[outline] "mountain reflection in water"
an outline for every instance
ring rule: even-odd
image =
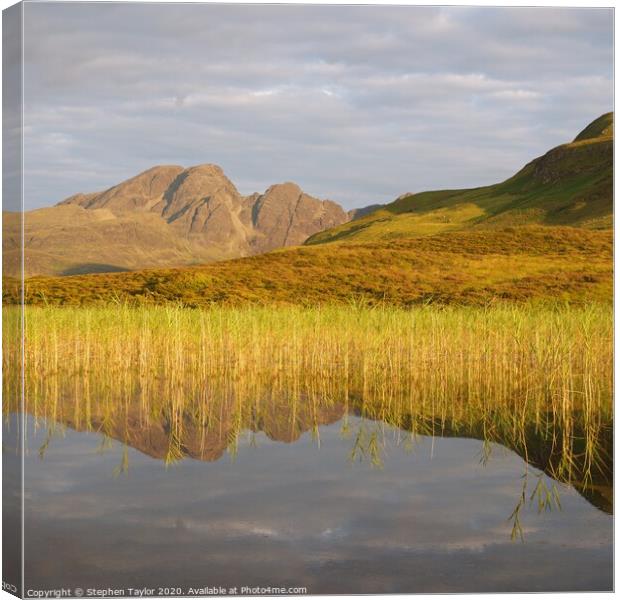
[[[479,440],[419,435],[380,421],[359,417],[352,406],[310,403],[266,403],[251,421],[235,422],[235,413],[218,412],[218,418],[202,425],[194,414],[172,423],[166,416],[149,414],[133,402],[125,406],[122,419],[91,413],[89,420],[77,414],[73,402],[56,405],[56,420],[26,415],[26,560],[27,588],[62,586],[98,587],[179,586],[307,586],[309,593],[590,590],[612,588],[612,518],[582,499],[570,486],[555,481],[497,444]],[[14,434],[17,430],[16,414],[5,420],[5,428]],[[5,436],[5,451],[9,452],[15,439]]]
[[[216,401],[207,412],[174,411],[174,406],[163,405],[165,409],[158,411],[147,410],[142,402],[132,401],[116,407],[112,414],[105,403],[102,412],[90,404],[86,412],[70,400],[54,403],[52,411],[44,411],[39,415],[77,431],[89,431],[101,433],[155,459],[169,463],[188,458],[204,461],[217,461],[228,451],[234,454],[239,436],[245,432],[264,433],[270,440],[287,443],[295,442],[308,430],[318,435],[319,428],[355,416],[377,423],[372,434],[352,433],[351,457],[364,458],[376,466],[380,464],[382,423],[395,426],[404,434],[438,437],[470,438],[482,441],[481,459],[485,460],[493,442],[515,452],[530,465],[556,479],[570,484],[593,505],[609,514],[613,512],[613,434],[611,426],[601,430],[598,435],[599,459],[587,472],[578,460],[584,456],[578,452],[579,434],[574,431],[569,462],[564,455],[557,435],[548,435],[535,424],[528,424],[521,433],[521,445],[485,430],[485,422],[460,422],[440,417],[414,420],[410,414],[399,414],[397,419],[386,413],[382,416],[358,403],[341,403],[304,398],[292,400],[269,398],[249,407],[241,406],[233,399]],[[560,467],[567,461],[571,468],[568,473]],[[44,455],[47,441],[39,451]]]

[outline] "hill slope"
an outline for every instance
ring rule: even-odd
[[[486,231],[472,230],[416,239],[405,239],[388,242],[356,243],[289,248],[251,257],[185,269],[149,270],[136,272],[77,276],[58,278],[33,278],[26,282],[26,302],[34,304],[83,304],[125,301],[140,303],[180,302],[187,306],[207,306],[211,304],[278,303],[311,305],[355,301],[371,304],[389,303],[404,306],[425,302],[483,304],[497,300],[523,301],[537,299],[565,300],[575,302],[594,300],[609,301],[612,288],[612,232],[564,227],[527,226],[520,228],[496,229],[491,236]],[[5,301],[18,302],[15,288],[5,284]]]
[[[73,195],[56,206],[27,212],[24,219],[25,263],[26,275],[113,271],[162,266],[180,266],[251,255],[281,247],[301,244],[309,235],[347,221],[350,217],[339,205],[328,200],[319,200],[305,193],[294,183],[273,184],[265,193],[243,197],[217,165],[201,165],[185,169],[179,166],[161,166],[150,169],[103,192]],[[18,243],[20,222],[18,214],[4,213],[3,263],[6,274],[16,276],[19,271]]]
[[[26,247],[24,258],[26,276],[37,274],[61,274],[66,275],[89,272],[110,272],[141,268],[145,265],[155,266],[192,264],[195,260],[190,242],[175,234],[167,224],[154,214],[131,214],[115,215],[106,209],[86,210],[79,206],[67,205],[40,209],[26,213],[24,232]],[[20,219],[18,214],[5,212],[3,216],[3,269],[6,274],[16,276],[19,271],[20,255],[19,241]],[[204,260],[218,258],[205,252],[201,255]]]
[[[587,126],[572,142],[555,148],[529,163],[515,175],[503,183],[474,189],[433,191],[406,195],[361,218],[312,236],[307,240],[307,244],[354,240],[359,241],[385,240],[402,237],[418,237],[465,228],[530,224],[565,225],[593,228],[611,227],[613,206],[613,113],[608,113]]]

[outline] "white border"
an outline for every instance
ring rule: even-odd
[[[446,2],[431,0],[420,2],[380,0],[339,0],[335,2],[328,0],[315,0],[308,2],[297,0],[271,0],[267,2],[259,0],[228,0],[224,2],[215,2],[211,0],[203,3],[216,4],[309,4],[372,5],[433,6],[443,6],[534,7],[595,8],[618,8],[618,0],[603,2],[595,2],[567,0],[547,0],[543,3],[530,4],[513,0],[499,2],[490,0],[478,0],[474,3],[461,0],[454,0]],[[616,582],[619,571],[615,558],[615,551],[620,537],[614,518],[614,583]],[[545,593],[540,595],[551,598],[583,597],[584,593]],[[618,213],[617,190],[614,177],[614,231],[616,231],[620,217]],[[616,69],[617,48],[614,43],[614,107],[619,84]],[[409,597],[422,600],[432,598],[437,595],[425,594],[402,594],[395,597],[402,598]],[[614,272],[614,314],[617,307],[616,303],[619,297],[620,283]],[[180,0],[132,0],[141,3],[190,3]],[[114,3],[120,0],[58,0],[64,2]],[[502,598],[506,594],[466,594],[471,597],[481,596],[490,600]],[[21,149],[22,153],[22,211],[24,207],[23,193],[24,189],[24,148],[22,135]],[[618,455],[616,429],[614,423],[614,464],[617,464]],[[22,490],[24,483],[24,438],[22,434]],[[0,9],[4,9],[16,3],[9,0],[0,0]],[[615,351],[614,360],[615,374],[620,366],[620,355]],[[22,61],[22,128],[24,121],[23,108],[24,66]],[[532,594],[510,593],[512,599],[526,598]],[[0,590],[0,600],[14,598],[14,596]],[[24,14],[22,5],[22,57],[25,40],[23,34],[24,22]],[[614,260],[616,265],[620,252],[618,247],[614,244]],[[618,11],[614,10],[614,34],[617,29],[618,21]],[[614,337],[618,341],[618,320],[614,321]],[[319,598],[358,598],[358,596],[325,596]],[[614,485],[614,515],[617,514],[617,498]],[[24,530],[24,501],[22,493],[22,533]],[[614,393],[616,398],[618,389],[618,379],[614,378]],[[377,595],[378,598],[391,599],[394,595]],[[25,544],[22,542],[22,566],[23,566]],[[24,571],[22,567],[22,590],[24,589]],[[615,139],[614,141],[614,175],[615,173]],[[304,596],[287,596],[291,598],[304,598]],[[22,312],[22,328],[24,324],[24,312]],[[24,258],[22,253],[22,276]],[[22,394],[24,381],[22,371]],[[0,43],[0,65],[2,48]],[[3,152],[0,146],[0,160]],[[22,240],[24,234],[22,220]],[[24,350],[22,344],[22,360]],[[34,0],[25,0],[29,3]],[[600,593],[605,596],[610,594]]]

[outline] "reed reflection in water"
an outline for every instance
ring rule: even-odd
[[[290,441],[350,413],[420,435],[471,437],[504,445],[557,480],[570,483],[599,507],[611,512],[612,438],[612,308],[601,304],[584,307],[499,305],[491,308],[425,307],[407,310],[390,307],[367,308],[354,306],[315,308],[283,307],[218,308],[197,310],[175,307],[26,308],[26,412],[81,430],[98,431],[169,463],[186,456],[211,461],[227,450],[234,453],[239,435],[246,430],[271,432],[275,439]],[[19,348],[11,343],[10,332],[17,326],[18,310],[5,309],[5,362],[16,361]],[[5,413],[20,409],[15,403],[18,381],[5,377]],[[377,439],[367,439],[369,456],[376,455]]]

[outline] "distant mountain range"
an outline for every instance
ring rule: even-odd
[[[319,200],[305,193],[295,183],[284,183],[271,186],[263,193],[243,197],[218,165],[207,164],[188,168],[177,166],[156,166],[103,192],[73,195],[55,206],[26,212],[25,219],[26,275],[45,274],[70,274],[117,271],[159,266],[180,266],[258,254],[282,247],[302,244],[311,234],[345,223],[355,215],[344,211],[340,205],[329,200]],[[3,250],[5,275],[18,274],[19,217],[14,213],[5,213]]]
[[[515,175],[502,183],[474,189],[437,191],[403,195],[391,203],[345,212],[338,203],[309,196],[293,183],[274,184],[263,193],[243,197],[219,167],[211,164],[192,167],[156,166],[103,192],[73,195],[55,206],[25,213],[26,275],[59,275],[130,270],[153,267],[186,266],[260,254],[282,247],[340,242],[385,242],[422,237],[450,231],[529,225],[559,225],[593,229],[611,228],[613,217],[613,112],[594,120],[571,142],[557,147],[529,163]],[[3,262],[5,274],[15,276],[19,271],[19,219],[17,213],[4,213]]]

